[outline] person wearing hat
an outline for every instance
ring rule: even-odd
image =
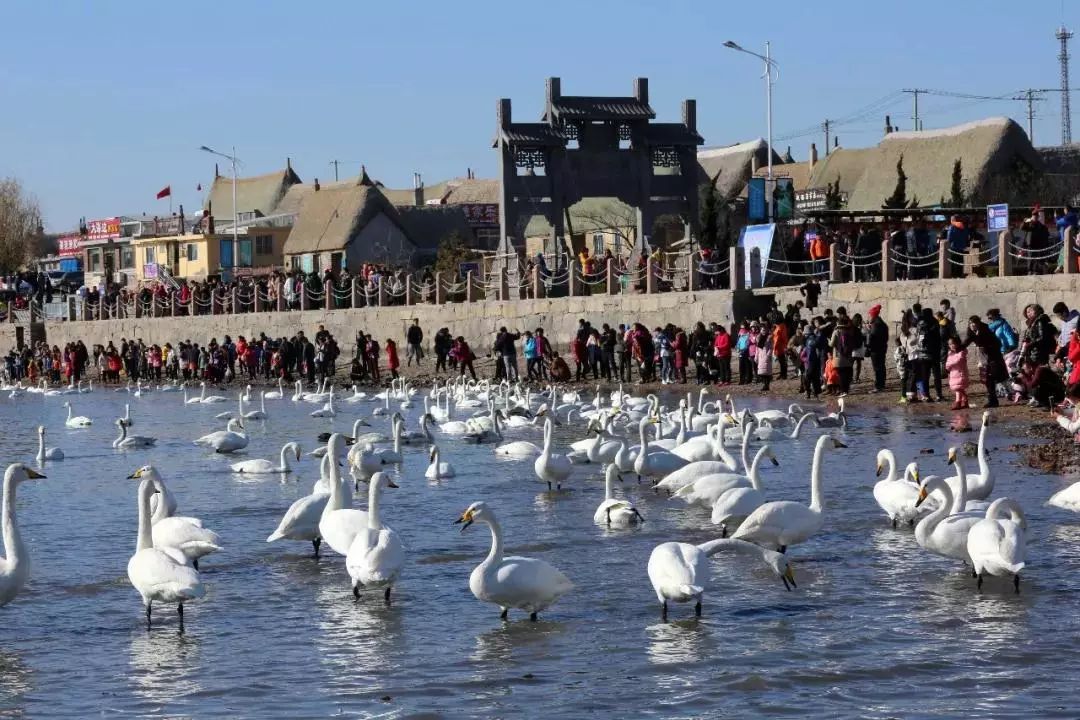
[[[874,375],[874,387],[871,392],[876,393],[885,391],[886,362],[889,349],[889,335],[888,326],[881,317],[882,305],[876,304],[868,310],[869,328],[867,340],[867,350],[870,356]]]

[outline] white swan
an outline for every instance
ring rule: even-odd
[[[150,477],[143,477],[138,488],[138,530],[136,553],[129,559],[127,570],[130,582],[139,593],[145,608],[147,627],[151,625],[152,602],[156,600],[167,603],[177,603],[180,626],[183,627],[183,602],[203,597],[205,590],[197,570],[187,564],[187,558],[180,550],[170,547],[154,548],[150,516],[150,496],[158,491]]]
[[[321,544],[321,538],[319,534],[319,525],[321,517],[330,498],[329,489],[320,489],[323,478],[316,482],[312,493],[293,502],[280,521],[276,530],[265,541],[269,543],[282,539],[312,542],[317,560]],[[324,475],[328,476],[330,459],[324,456],[320,465]],[[329,486],[329,478],[327,478],[327,486]]]
[[[261,394],[263,398],[269,400],[283,400],[284,398],[283,382],[281,377],[278,377],[278,383],[277,381],[278,390],[265,391]]]
[[[289,463],[289,456],[292,455],[298,462],[301,457],[301,449],[299,444],[295,442],[287,442],[282,446],[277,466],[267,459],[253,459],[231,464],[230,467],[233,473],[254,474],[287,474],[292,472],[292,468]]]
[[[291,397],[291,401],[296,402],[302,401],[304,396],[303,385],[302,381],[298,379],[295,383],[293,395]]]
[[[248,445],[249,439],[246,433],[241,432],[244,427],[241,421],[235,418],[229,420],[226,430],[213,432],[203,436],[194,441],[195,444],[210,447],[219,453],[227,453],[236,451],[244,448]]]
[[[986,510],[985,517],[977,522],[970,528],[967,538],[967,548],[977,579],[977,587],[981,589],[985,575],[1000,576],[1012,575],[1015,592],[1019,594],[1020,574],[1026,564],[1026,519],[1018,502],[1008,498],[997,498]],[[1001,517],[1007,511],[1009,517]]]
[[[552,440],[553,428],[550,418],[546,418],[544,428],[544,444],[541,453],[534,461],[533,470],[538,479],[547,483],[550,491],[554,483],[556,488],[561,488],[561,483],[570,476],[572,469],[572,463],[566,455],[552,453]]]
[[[647,424],[656,421],[649,418],[643,418],[639,423],[639,439],[641,448],[634,462],[634,470],[638,477],[664,477],[689,464],[685,459],[669,451],[665,450],[650,452],[645,430]]]
[[[440,461],[440,451],[437,445],[433,444],[430,448],[429,453],[429,464],[425,472],[425,477],[429,479],[433,479],[437,480],[446,477],[453,477],[457,474],[454,468],[449,462]]]
[[[943,478],[929,477],[924,480],[919,497],[918,504],[922,503],[930,493],[937,491],[943,495],[944,499],[934,511],[920,520],[915,527],[915,538],[920,547],[935,554],[968,562],[970,558],[967,549],[967,536],[972,526],[985,516],[983,513],[973,512],[952,513],[953,500],[951,488]]]
[[[847,446],[829,435],[822,435],[816,443],[812,462],[811,485],[811,501],[809,506],[793,501],[776,501],[763,504],[744,520],[732,537],[749,541],[767,547],[774,547],[785,553],[787,546],[802,543],[822,528],[824,517],[824,500],[822,491],[821,468],[824,450]]]
[[[5,472],[3,483],[2,514],[0,514],[0,523],[6,557],[0,557],[0,607],[10,603],[19,593],[29,578],[30,572],[30,564],[29,557],[17,524],[15,507],[16,487],[23,482],[32,479],[43,479],[47,477],[22,464],[10,464]]]
[[[310,413],[310,417],[321,418],[332,418],[336,417],[336,412],[333,405],[333,394],[331,393],[322,408],[316,410]]]
[[[1074,512],[1080,512],[1080,480],[1055,493],[1048,499],[1047,504],[1066,510]]]
[[[769,459],[774,466],[779,465],[770,445],[766,444],[757,451],[747,474],[735,473],[717,473],[698,478],[675,492],[673,497],[679,497],[689,504],[697,504],[712,508],[723,493],[730,489],[737,487],[761,489],[759,477],[760,465],[763,458]]]
[[[348,551],[346,558],[346,569],[351,579],[354,596],[359,599],[361,588],[384,588],[384,601],[389,604],[392,588],[400,575],[405,559],[405,550],[398,534],[382,524],[379,511],[379,502],[383,488],[399,487],[383,472],[376,472],[370,480],[366,527],[359,529]]]
[[[199,396],[191,397],[188,396],[187,387],[185,384],[182,388],[182,396],[185,405],[201,404],[204,396],[205,396],[205,388],[204,386]]]
[[[62,449],[58,447],[46,448],[45,443],[45,427],[40,425],[37,429],[39,437],[39,446],[36,458],[39,463],[47,461],[64,461],[65,455]]]
[[[127,435],[127,429],[128,425],[123,418],[118,418],[115,422],[120,432],[119,436],[112,442],[112,447],[116,449],[130,449],[150,447],[156,445],[156,438],[150,436],[134,435]]]
[[[86,416],[73,416],[73,409],[70,402],[65,402],[64,405],[68,412],[65,424],[67,427],[76,428],[88,427],[92,425],[92,420]]]
[[[202,393],[201,397],[201,401],[203,404],[212,403],[221,403],[229,401],[226,397],[218,395],[205,396],[206,386],[205,382],[200,383]]]
[[[172,548],[180,551],[189,563],[198,571],[198,559],[221,550],[220,539],[217,533],[203,527],[201,521],[196,518],[172,516],[168,514],[164,503],[159,502],[158,507],[159,511],[151,516],[151,535],[154,547],[158,549]],[[140,468],[128,477],[128,479],[148,479],[153,485],[154,490],[160,494],[166,491],[164,481],[152,464]]]
[[[874,499],[890,519],[894,528],[900,523],[912,524],[920,514],[916,506],[920,490],[917,464],[910,463],[902,478],[897,474],[898,466],[893,450],[883,448],[876,455],[876,474],[879,478],[884,468],[888,469],[887,476],[874,484],[873,491]],[[908,482],[909,470],[913,471],[914,483]]]
[[[838,400],[839,411],[822,417],[815,416],[815,422],[818,427],[835,428],[847,428],[847,416],[845,410],[845,402],[842,396]]]
[[[734,552],[758,557],[770,567],[783,581],[788,590],[796,586],[790,562],[781,554],[744,541],[731,539],[719,539],[697,545],[678,542],[665,542],[655,547],[650,555],[647,568],[650,581],[662,608],[662,619],[667,619],[669,601],[680,603],[695,601],[695,614],[700,617],[702,600],[709,575],[708,558],[722,551]]]
[[[611,527],[628,527],[637,524],[645,519],[632,503],[626,500],[615,499],[613,492],[613,486],[615,479],[622,480],[616,465],[610,463],[605,470],[605,498],[600,504],[594,514],[594,523]]]
[[[360,391],[358,385],[355,384],[351,387],[353,394],[343,399],[343,402],[353,404],[367,400],[367,394]]]
[[[336,432],[328,440],[329,472],[330,495],[319,522],[319,536],[336,552],[341,555],[347,555],[356,533],[362,528],[367,527],[367,512],[351,508],[351,497],[346,503],[346,497],[342,490],[342,485],[338,464],[333,459],[341,456],[344,451],[344,438]]]
[[[520,609],[530,613],[530,620],[536,621],[538,613],[546,609],[575,586],[561,571],[548,563],[538,559],[515,556],[504,557],[502,531],[494,512],[483,502],[474,502],[455,523],[463,524],[462,533],[474,522],[487,524],[491,530],[492,542],[490,552],[483,562],[471,572],[469,582],[470,590],[478,600],[495,604],[501,608],[501,618],[507,620],[509,608]]]
[[[241,404],[241,417],[246,420],[264,420],[268,417],[265,404],[265,393],[260,396],[260,409],[246,412],[243,412]]]
[[[982,422],[979,434],[977,457],[980,470],[980,474],[966,474],[966,481],[965,494],[968,502],[966,509],[985,509],[986,504],[974,503],[970,501],[983,501],[990,497],[994,489],[995,479],[991,472],[985,445],[990,413],[985,410],[982,414]],[[954,498],[960,495],[960,481],[959,474],[961,467],[957,465],[957,475],[947,478],[953,493]]]
[[[381,448],[374,451],[381,464],[391,464],[400,463],[404,460],[401,450],[401,436],[404,420],[400,414],[395,413],[392,419],[393,448]]]

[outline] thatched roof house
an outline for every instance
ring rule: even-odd
[[[376,186],[364,174],[358,182],[345,182],[311,189],[303,200],[295,223],[285,245],[286,262],[303,267],[313,266],[317,269],[344,266],[355,271],[364,261],[400,265],[411,263],[417,249],[407,232],[396,209]]]
[[[236,185],[236,197],[237,213],[242,220],[271,215],[276,213],[278,204],[292,186],[302,182],[291,167],[291,162],[287,161],[286,168],[262,175],[238,178]],[[217,221],[232,223],[233,214],[233,181],[231,177],[216,175],[207,198],[205,209],[210,210]]]
[[[906,177],[906,195],[909,200],[917,199],[922,206],[931,206],[950,196],[954,161],[961,160],[964,192],[985,202],[995,201],[998,190],[991,190],[990,185],[998,187],[1003,176],[1028,171],[1042,172],[1043,163],[1023,129],[1011,119],[1000,117],[934,130],[889,133],[874,147],[855,150],[839,148],[815,164],[808,187],[822,188],[839,179],[841,191],[848,193],[847,208],[852,210],[879,209],[886,198],[892,194],[897,182],[896,165],[902,156]]]
[[[742,193],[749,179],[757,168],[768,166],[768,146],[764,139],[759,138],[751,141],[724,147],[706,148],[698,151],[697,158],[701,174],[700,182],[708,182],[719,173],[717,188],[722,196],[733,197]],[[773,167],[782,164],[782,159],[773,151]]]

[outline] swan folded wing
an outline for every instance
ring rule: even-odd
[[[788,544],[787,539],[812,533],[821,522],[820,515],[811,511],[807,506],[791,501],[779,501],[764,504],[752,513],[740,526],[733,537],[758,544],[773,543],[780,545]]]
[[[1059,491],[1050,497],[1048,501],[1049,505],[1069,510],[1076,510],[1080,509],[1080,482],[1077,482]]]
[[[393,530],[384,526],[381,530],[360,530],[355,538],[346,561],[351,576],[359,578],[364,584],[374,584],[391,582],[398,576],[405,561],[405,552],[398,536]]]
[[[548,563],[534,558],[513,556],[505,558],[498,568],[495,576],[501,593],[508,601],[507,605],[535,612],[545,609],[560,596],[573,588],[573,583],[560,571]]]
[[[726,490],[717,498],[713,505],[711,519],[714,524],[722,522],[732,517],[743,516],[748,516],[764,502],[764,498],[760,492],[750,487],[734,487]]]
[[[267,473],[272,471],[277,468],[269,461],[265,459],[255,459],[232,464],[231,468],[233,472],[244,473]]]
[[[133,584],[144,596],[167,602],[176,602],[200,598],[205,594],[205,588],[200,579],[198,572],[188,565],[182,553],[174,548],[149,548],[138,552],[129,560],[128,573]]]
[[[285,538],[299,540],[312,540],[319,536],[319,522],[330,496],[326,493],[316,493],[300,498],[294,502],[286,512],[277,529],[267,538],[267,542],[271,542]]]
[[[697,547],[680,543],[666,543],[654,549],[648,564],[648,574],[655,589],[664,597],[680,602],[685,602],[704,593],[704,587],[698,584],[698,572],[708,572],[704,564],[704,557],[699,552]]]
[[[200,543],[219,549],[220,538],[218,534],[211,530],[189,523],[186,518],[171,517],[160,520],[152,526],[152,535],[155,546],[178,548],[183,549],[187,543]]]
[[[342,555],[347,555],[356,534],[362,528],[366,528],[368,523],[366,511],[345,508],[334,511],[320,520],[318,528],[321,538],[336,552]]]
[[[613,514],[617,512],[632,512],[633,506],[628,502],[624,500],[614,499],[609,499],[602,502],[594,514],[594,522],[601,523],[606,523],[608,519],[609,513]]]

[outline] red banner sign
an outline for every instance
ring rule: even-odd
[[[78,234],[61,235],[58,239],[58,255],[61,257],[67,257],[76,256],[81,254],[81,243],[82,237]]]
[[[92,241],[97,240],[106,240],[120,237],[120,218],[115,217],[90,221],[87,224],[87,238]]]
[[[471,226],[481,226],[492,225],[497,226],[499,223],[499,206],[496,204],[463,204],[462,209],[465,214],[467,223]]]

